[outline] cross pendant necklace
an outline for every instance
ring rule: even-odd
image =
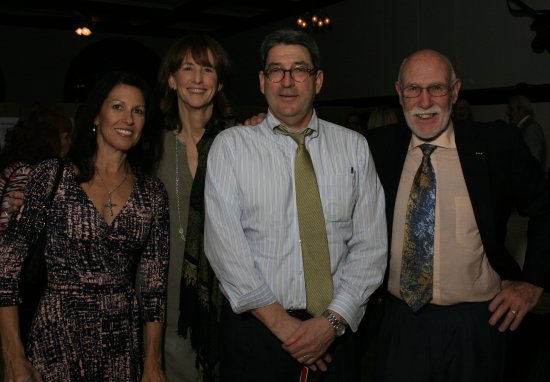
[[[96,173],[97,173],[100,180],[108,195],[109,201],[103,206],[109,209],[110,215],[112,218],[113,214],[113,207],[117,207],[117,204],[113,203],[112,200],[112,193],[116,191],[126,180],[128,175],[127,171],[123,179],[115,188],[110,191],[109,190],[100,173],[98,168],[96,166]]]
[[[118,206],[112,202],[111,196],[111,192],[108,192],[108,195],[109,199],[108,203],[104,205],[104,206],[108,208],[110,212],[110,215],[112,218],[113,214],[113,207],[114,207]]]

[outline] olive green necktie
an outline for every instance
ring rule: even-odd
[[[280,127],[275,130],[282,134],[290,136],[298,145],[295,158],[295,178],[296,200],[301,241],[302,257],[305,276],[307,311],[314,316],[320,315],[328,306],[332,300],[333,288],[327,237],[325,222],[318,186],[312,161],[305,145],[305,137],[311,134],[314,130],[308,129],[302,133],[289,133]]]

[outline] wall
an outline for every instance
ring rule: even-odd
[[[412,51],[423,48],[437,49],[448,55],[462,81],[462,90],[508,87],[518,84],[544,85],[550,83],[550,53],[546,51],[541,54],[533,53],[530,44],[536,34],[530,30],[531,18],[511,16],[505,0],[384,0],[345,0],[323,10],[330,14],[333,21],[333,30],[314,34],[321,49],[322,66],[325,73],[325,81],[318,100],[340,100],[394,95],[394,84],[401,61]],[[263,109],[265,104],[258,87],[259,45],[264,35],[277,28],[294,26],[294,19],[287,19],[282,22],[270,24],[255,30],[221,40],[233,57],[239,57],[239,62],[235,66],[234,99],[238,105],[256,105],[243,108],[244,115]],[[506,104],[490,104],[485,106],[474,106],[475,118],[483,122],[506,118]],[[544,126],[548,148],[550,146],[550,103],[533,103],[537,120]],[[338,123],[343,123],[347,112],[352,111],[351,107],[324,107],[320,109],[324,115]],[[547,0],[523,0],[526,4],[536,10],[549,8]],[[550,167],[550,154],[546,159]]]
[[[36,102],[55,104],[62,102],[65,80],[65,74],[72,61],[81,51],[95,42],[111,37],[125,37],[136,40],[148,47],[161,56],[173,40],[144,37],[136,38],[118,35],[100,34],[94,34],[88,38],[79,37],[73,32],[42,29],[23,28],[0,26],[0,64],[5,77],[6,89],[6,101],[24,105]]]
[[[323,67],[326,73],[324,86],[319,100],[333,100],[391,95],[398,67],[403,57],[417,48],[429,47],[441,50],[452,59],[463,82],[463,89],[476,89],[509,86],[519,83],[550,84],[550,53],[534,54],[529,47],[535,33],[529,29],[531,19],[527,17],[513,17],[508,11],[505,0],[384,0],[345,0],[325,9],[333,19],[332,31],[315,34],[321,48]],[[6,81],[7,102],[26,103],[37,101],[62,102],[64,75],[73,58],[92,42],[109,37],[122,37],[111,35],[92,35],[91,39],[83,39],[69,32],[0,26],[0,62]],[[232,97],[236,105],[258,106],[264,103],[258,88],[258,47],[265,33],[282,26],[294,26],[294,19],[286,20],[220,40],[233,58],[235,69]],[[148,37],[135,38],[161,55],[174,40]],[[535,9],[548,9],[547,0],[523,0]]]
[[[462,80],[464,89],[478,89],[509,86],[519,83],[550,84],[550,53],[536,54],[531,51],[530,44],[535,35],[529,28],[532,20],[527,17],[513,17],[509,12],[505,0],[384,0],[346,0],[324,9],[332,16],[333,26],[331,31],[315,34],[321,50],[323,68],[325,72],[325,85],[318,99],[329,100],[392,95],[398,68],[403,58],[416,49],[429,47],[440,50],[451,58]],[[221,40],[233,57],[238,57],[235,79],[239,90],[239,103],[261,103],[257,82],[259,44],[264,35],[275,28],[295,25],[292,18],[283,22],[267,25],[261,28]],[[548,0],[523,0],[535,9],[548,9]]]

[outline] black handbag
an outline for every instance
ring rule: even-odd
[[[28,254],[22,266],[19,284],[20,297],[22,302],[19,306],[19,310],[20,332],[23,343],[26,344],[32,320],[38,306],[38,304],[47,284],[47,273],[44,253],[47,241],[47,227],[45,223],[39,234],[37,239],[28,249]],[[44,208],[48,214],[62,177],[63,169],[63,161],[58,159],[58,166],[55,181],[49,195],[44,204]]]

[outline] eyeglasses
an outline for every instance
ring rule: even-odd
[[[308,79],[308,77],[314,75],[317,71],[317,69],[311,69],[304,66],[296,66],[289,69],[284,69],[280,67],[275,67],[269,68],[264,70],[263,73],[271,82],[276,83],[281,82],[284,78],[287,72],[289,73],[292,79],[296,82],[302,83]]]
[[[401,92],[402,92],[403,97],[408,98],[414,98],[418,97],[422,94],[423,90],[427,90],[430,95],[434,97],[441,97],[447,95],[451,90],[455,83],[454,80],[451,85],[439,84],[438,83],[430,85],[426,87],[422,87],[417,85],[410,85],[402,88]]]

